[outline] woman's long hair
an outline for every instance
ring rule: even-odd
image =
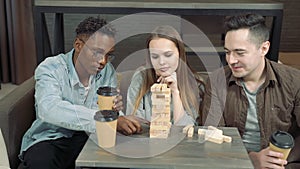
[[[177,80],[178,88],[180,92],[180,97],[183,104],[184,109],[188,112],[188,114],[195,118],[196,118],[197,114],[194,114],[192,110],[197,111],[199,110],[199,92],[197,83],[193,73],[188,64],[186,55],[185,51],[185,47],[179,34],[173,27],[169,26],[160,26],[156,28],[150,35],[147,41],[148,55],[146,58],[146,69],[141,70],[141,74],[143,78],[142,86],[137,96],[136,101],[134,107],[134,115],[144,95],[149,91],[151,87],[157,80],[157,76],[151,62],[150,57],[149,44],[151,40],[159,38],[164,38],[174,42],[179,52],[179,62],[178,67],[176,71],[177,75]]]

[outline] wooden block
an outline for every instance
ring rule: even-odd
[[[193,126],[189,128],[188,131],[188,137],[193,137],[194,131],[194,127]]]
[[[206,130],[205,136],[205,140],[206,140],[216,143],[221,144],[223,141],[223,131],[221,130]]]
[[[155,83],[151,86],[151,89],[150,87],[151,92],[162,92],[168,94],[171,92],[170,89],[171,88],[168,88],[167,84],[163,84]]]
[[[166,115],[160,116],[160,114],[156,113],[158,114],[152,114],[151,118],[151,122],[165,122],[169,123],[170,121],[170,116],[164,116]]]
[[[215,131],[213,132],[209,132],[212,133],[217,132],[215,133],[222,135],[223,135],[223,131],[213,126],[208,126],[208,130],[211,131]]]
[[[152,105],[163,106],[169,105],[170,103],[170,99],[155,99],[151,98],[152,100]]]
[[[223,132],[220,130],[206,130],[205,134],[205,138],[208,139],[210,137],[219,138],[223,139]]]
[[[205,135],[206,131],[205,129],[198,129],[198,135]]]
[[[208,130],[221,130],[213,126],[208,126]]]
[[[155,134],[158,135],[156,134],[167,133],[168,135],[169,131],[169,128],[165,128],[167,129],[151,129],[149,130],[150,134]]]
[[[170,128],[170,126],[160,125],[151,125],[150,127],[150,131],[151,129],[156,130],[169,130]]]
[[[168,138],[169,130],[151,130],[149,131],[150,133],[150,138]]]
[[[189,128],[195,126],[192,124],[190,124],[186,126],[182,129],[182,132],[186,134],[188,132]]]
[[[203,135],[205,136],[205,140],[208,141],[215,143],[220,144],[224,142],[231,142],[232,140],[233,139],[229,136],[227,136],[223,135],[223,131],[213,126],[208,126],[208,127],[207,131],[206,129],[198,129],[198,135]]]
[[[223,138],[217,137],[210,137],[206,140],[212,142],[219,144],[223,143]]]
[[[159,84],[155,83],[151,86],[151,89],[150,87],[151,92],[153,92],[157,91],[157,88]]]
[[[232,137],[223,135],[223,141],[227,142],[231,142],[232,141]]]

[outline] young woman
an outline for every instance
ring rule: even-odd
[[[187,62],[187,58],[185,52],[185,47],[179,34],[172,26],[158,26],[151,34],[147,42],[147,46],[149,53],[148,57],[146,59],[146,66],[135,73],[128,90],[127,99],[127,104],[126,115],[135,115],[128,118],[131,120],[135,120],[139,121],[140,118],[149,121],[151,120],[151,93],[150,88],[155,83],[166,83],[171,90],[171,120],[172,124],[181,126],[195,123],[195,119],[198,113],[200,100],[199,90],[204,88],[198,86],[204,84],[202,81],[197,81]],[[134,126],[129,126],[127,129],[127,134],[131,134],[130,129],[134,133]],[[138,118],[133,118],[137,116]]]

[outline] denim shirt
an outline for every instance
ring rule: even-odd
[[[35,79],[36,83],[35,88],[35,99],[36,119],[24,136],[22,141],[20,158],[22,159],[22,153],[36,143],[47,140],[52,140],[64,137],[71,137],[74,131],[78,131],[95,132],[95,123],[93,119],[94,113],[98,110],[97,99],[97,95],[96,91],[99,86],[108,86],[117,87],[116,73],[111,63],[107,63],[105,67],[96,75],[90,76],[91,82],[87,95],[85,95],[85,89],[79,79],[72,61],[73,51],[72,49],[68,54],[60,54],[53,57],[49,57],[38,66],[35,72]]]

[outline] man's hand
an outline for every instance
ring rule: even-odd
[[[118,111],[124,110],[123,109],[123,105],[122,96],[121,95],[117,95],[113,102],[114,102],[113,109],[113,110]]]
[[[267,168],[278,169],[284,169],[284,165],[286,165],[288,161],[281,159],[283,156],[283,154],[278,152],[272,151],[269,148],[269,147],[264,149],[259,152],[251,152],[250,151],[249,156],[255,168],[256,169],[263,169]]]
[[[142,132],[142,128],[140,123],[136,118],[135,116],[129,115],[127,116],[122,116],[118,117],[117,126],[117,131],[118,131],[125,135],[130,135],[135,133],[139,133]]]

